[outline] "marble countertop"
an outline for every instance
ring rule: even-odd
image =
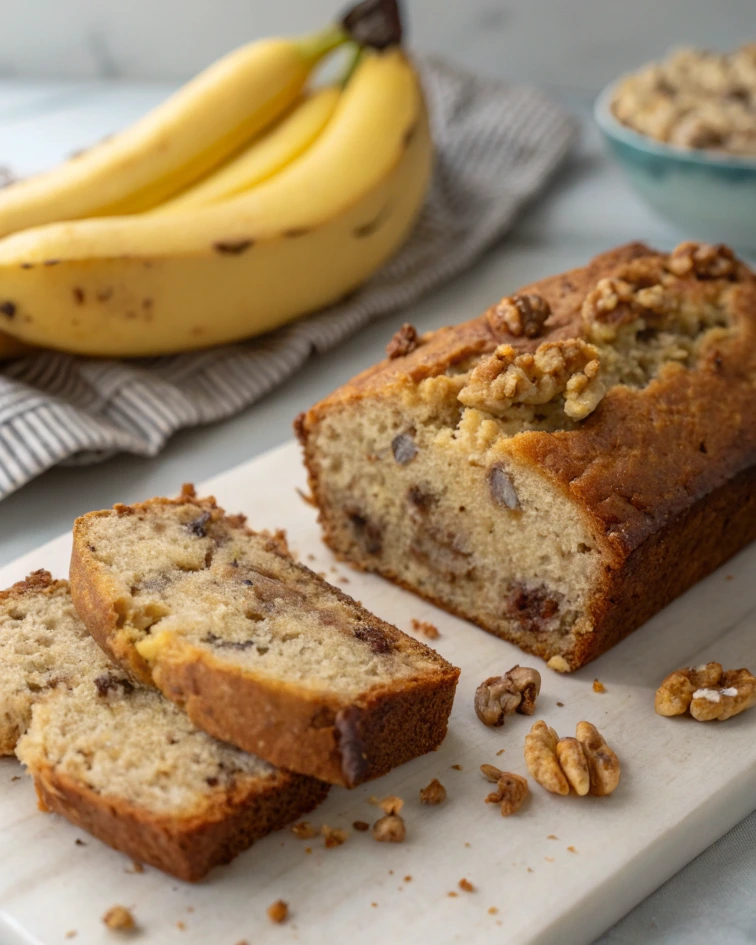
[[[177,434],[158,458],[148,459],[120,456],[98,466],[53,469],[0,504],[0,566],[66,530],[77,515],[94,508],[177,491],[182,482],[207,478],[291,438],[291,421],[297,413],[379,357],[388,338],[402,321],[409,320],[423,331],[473,316],[497,298],[538,277],[583,263],[597,252],[636,238],[667,249],[682,236],[650,212],[627,186],[619,170],[604,153],[590,118],[590,96],[546,89],[581,120],[581,139],[572,156],[547,191],[527,208],[513,233],[461,278],[406,311],[376,322],[329,354],[313,359],[292,379],[256,405],[226,422]],[[627,916],[601,940],[604,944],[707,942],[713,934],[726,943],[754,942],[756,934],[751,884],[742,879],[755,876],[756,817],[752,816]],[[98,81],[41,82],[0,80],[0,162],[21,174],[37,171],[127,123],[166,95],[171,85],[136,83],[110,84]]]

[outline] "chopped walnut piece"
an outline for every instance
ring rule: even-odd
[[[459,881],[458,885],[460,889],[466,892],[475,892],[475,887],[471,882],[465,878],[464,878]]]
[[[373,826],[372,832],[374,839],[380,842],[404,842],[406,835],[406,826],[403,818],[398,814],[387,814],[383,817],[378,819]]]
[[[136,926],[135,920],[130,910],[123,906],[119,905],[115,905],[106,911],[102,918],[103,923],[112,931],[127,932],[134,930]]]
[[[615,753],[608,745],[595,726],[588,722],[580,721],[576,728],[576,737],[582,748],[587,761],[590,774],[590,793],[597,796],[605,796],[613,792],[619,784],[621,769],[619,761]]]
[[[699,689],[713,688],[717,686],[723,674],[723,668],[721,664],[716,662],[710,662],[694,668],[683,668],[668,675],[662,682],[655,695],[655,710],[657,714],[667,717],[685,714],[689,710],[694,692]]]
[[[486,803],[499,803],[502,816],[509,816],[518,811],[529,794],[529,788],[526,778],[513,773],[501,771],[492,765],[481,765],[481,771],[488,779],[496,782],[496,790],[490,793],[485,799]]]
[[[331,848],[342,845],[348,837],[348,833],[344,829],[331,827],[325,824],[321,828],[321,833],[324,837],[325,848]]]
[[[439,780],[434,778],[426,787],[421,789],[419,793],[421,803],[432,806],[438,805],[442,803],[446,800],[447,794],[446,790]]]
[[[417,348],[419,344],[417,332],[413,326],[408,323],[404,323],[400,329],[393,335],[386,348],[386,354],[389,359],[394,359],[405,356]]]
[[[478,718],[486,725],[496,727],[503,725],[506,716],[515,712],[526,715],[533,715],[537,697],[540,691],[541,681],[540,674],[537,670],[517,665],[501,676],[489,678],[479,685],[475,693],[474,706]]]
[[[527,352],[519,354],[511,345],[500,345],[491,356],[483,358],[470,374],[467,383],[459,392],[458,399],[465,406],[479,409],[498,417],[507,417],[517,405],[528,404],[535,405],[546,404],[561,397],[565,414],[573,420],[582,420],[593,411],[604,396],[605,388],[599,377],[599,362],[597,349],[580,338],[551,342],[543,342],[534,353]]]
[[[370,828],[370,824],[367,822],[359,820],[354,821],[352,825],[355,830],[359,832],[367,832]]]
[[[279,899],[270,905],[267,909],[267,914],[269,919],[276,924],[280,924],[285,922],[289,915],[289,908],[287,903],[283,900]]]
[[[602,683],[596,678],[593,682],[592,686],[594,693],[605,693],[606,689],[603,683]]]
[[[422,634],[429,639],[437,639],[440,635],[440,634],[436,626],[428,622],[419,620],[413,618],[411,621],[411,625],[413,630]]]
[[[378,802],[378,806],[383,810],[385,814],[399,814],[405,802],[400,798],[396,796],[387,796]]]
[[[677,246],[670,255],[667,262],[667,267],[673,274],[682,277],[692,274],[699,279],[732,279],[738,274],[738,262],[732,250],[724,244],[711,244],[686,241]]]
[[[316,828],[306,821],[303,821],[292,824],[290,829],[295,836],[300,839],[309,839],[317,835],[318,832]]]
[[[562,795],[569,794],[570,786],[562,770],[557,757],[556,750],[558,739],[557,733],[544,722],[539,720],[532,727],[531,732],[525,737],[524,756],[529,772],[540,785],[550,792]]]
[[[487,317],[488,323],[495,335],[502,334],[506,332],[517,337],[524,336],[528,338],[535,338],[542,334],[543,327],[551,312],[549,304],[542,296],[535,294],[525,294],[502,298],[500,302],[487,311]]]

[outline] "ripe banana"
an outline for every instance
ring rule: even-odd
[[[422,95],[415,72],[399,48],[365,52],[341,96],[332,119],[309,149],[275,176],[238,197],[193,211],[58,223],[24,231],[0,241],[0,329],[26,341],[81,354],[109,356],[157,355],[232,341],[261,333],[341,298],[371,275],[403,242],[421,206],[431,171],[432,146]]]
[[[51,171],[11,185],[0,192],[0,237],[31,227],[55,221],[140,212],[153,207],[209,172],[287,110],[298,98],[314,66],[326,53],[347,39],[341,28],[331,27],[321,33],[297,39],[270,39],[248,44],[219,60],[138,122],[121,133],[93,147]]]
[[[257,138],[240,154],[225,165],[175,197],[151,211],[153,214],[194,208],[227,199],[253,187],[276,174],[307,149],[321,132],[333,114],[340,94],[340,89],[330,86],[305,95],[298,104],[275,125]]]

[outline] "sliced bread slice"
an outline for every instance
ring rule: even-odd
[[[192,487],[185,487],[179,500],[160,499],[88,514],[75,522],[71,577],[72,596],[78,612],[94,638],[137,680],[155,685],[170,699],[183,706],[197,727],[286,768],[349,787],[382,774],[411,758],[436,748],[444,737],[459,672],[434,651],[382,621],[290,557],[281,536],[250,532],[241,516],[227,516],[212,498],[198,500]]]
[[[193,727],[186,715],[155,691],[132,683],[100,650],[75,614],[66,581],[53,581],[47,572],[40,571],[0,595],[0,696],[4,710],[0,718],[0,742],[8,752],[12,747],[33,776],[41,808],[57,812],[119,851],[188,881],[199,880],[215,864],[227,862],[257,839],[311,810],[327,795],[327,785],[307,777],[278,770],[265,761],[212,738]]]

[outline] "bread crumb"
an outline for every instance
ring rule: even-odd
[[[184,931],[186,927],[184,922],[180,920],[176,921],[176,926],[180,931]]]
[[[527,867],[527,872],[532,873],[535,871],[530,867]]]
[[[494,915],[498,914],[498,908],[494,906],[492,906],[487,909],[489,915]]]
[[[84,847],[87,846],[86,842],[79,838],[76,838],[75,843],[75,845]]]
[[[553,857],[545,856],[544,859],[549,862],[553,862],[555,861]]]
[[[376,908],[378,907],[378,903],[376,902],[371,902],[371,906],[374,908]]]
[[[389,875],[393,875],[394,871],[393,869],[389,869],[388,873]]]
[[[567,847],[567,850],[572,853],[576,853],[578,852],[574,846],[572,845],[571,845]]]
[[[116,931],[130,931],[136,928],[136,924],[133,915],[130,910],[120,905],[115,905],[106,911],[102,918],[103,923],[111,930]]]
[[[359,821],[354,821],[352,825],[354,830],[361,832],[367,832],[370,828],[370,824],[364,821],[358,820]]]
[[[312,852],[312,848],[310,847],[306,847],[304,850],[305,854],[311,854]]]
[[[556,835],[552,834],[548,835],[547,835],[546,839],[554,840],[558,840],[559,839]]]
[[[343,584],[349,584],[350,582],[349,578],[345,576],[341,575],[338,579],[339,582]]]
[[[143,864],[136,860],[132,860],[131,866],[125,870],[127,873],[134,874],[140,874],[144,873],[144,868]]]
[[[72,939],[77,936],[78,933],[77,930],[69,930],[65,932],[65,936],[63,936],[67,939]]]
[[[193,906],[188,906],[186,910],[188,914],[189,913],[193,913],[195,911]]]
[[[506,749],[502,748],[503,749],[499,749],[496,753],[496,756],[500,756],[501,754],[505,753]]]
[[[451,765],[451,768],[455,770],[463,770],[463,769],[462,765],[458,764],[455,764]]]
[[[403,800],[396,796],[388,796],[377,803],[386,815],[399,814],[404,804]]]
[[[466,841],[464,844],[465,847],[471,847],[471,845],[470,843]]]
[[[13,782],[21,780],[21,776],[17,775],[15,775],[10,778],[11,782]]]
[[[374,806],[379,806],[380,804],[380,799],[378,798],[374,795],[370,795],[367,800],[367,804],[368,803]]]
[[[462,878],[458,884],[459,888],[466,892],[475,892],[475,887],[471,882],[465,878]]]
[[[426,787],[421,789],[419,793],[421,803],[433,806],[438,805],[445,801],[447,796],[446,790],[439,780],[434,778]]]
[[[319,831],[307,821],[302,821],[293,824],[290,829],[295,836],[300,839],[309,839],[315,837]]]
[[[449,897],[457,897],[458,895],[459,894],[455,891],[451,891],[447,893],[448,898]]]
[[[311,561],[315,561],[316,560],[315,555],[311,554],[313,553],[308,553],[306,556],[307,560]]]
[[[605,693],[606,691],[605,686],[596,678],[593,682],[593,691],[596,693]]]
[[[296,491],[299,496],[304,502],[314,508],[316,505],[314,498],[311,494],[307,494],[300,488],[296,487]]]
[[[321,828],[321,833],[324,837],[325,847],[330,849],[341,845],[347,840],[348,834],[346,830],[339,828],[333,828],[324,824]]]
[[[287,920],[289,913],[288,903],[280,899],[270,905],[267,909],[268,918],[274,923],[279,924],[283,923]]]
[[[411,882],[413,878],[411,874],[410,876],[409,874],[404,877],[404,882]]]
[[[412,618],[411,623],[412,629],[429,639],[438,639],[440,635],[437,627],[429,622],[419,620]]]
[[[726,581],[731,581],[734,579],[734,575],[730,574],[726,575]]]

